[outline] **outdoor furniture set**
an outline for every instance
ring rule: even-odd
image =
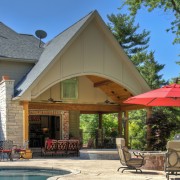
[[[124,170],[120,171],[123,173],[126,170],[136,170],[137,173],[138,169],[142,174],[142,170],[139,168],[146,164],[143,154],[137,154],[133,152],[136,158],[133,158],[131,154],[128,150],[128,149],[125,145],[125,140],[122,138],[117,138],[116,141],[116,143],[119,155],[120,161],[123,166],[119,167],[117,171],[118,171],[122,168]],[[172,175],[180,175],[180,135],[179,133],[178,138],[176,136],[175,139],[176,140],[168,141],[166,148],[168,149],[165,155],[164,172],[165,170],[167,180],[169,180],[169,176]]]
[[[13,161],[15,159],[30,159],[32,158],[32,154],[31,150],[26,148],[27,147],[19,147],[16,145],[14,145],[12,140],[2,140],[4,141],[0,141],[0,159],[3,160],[6,158],[8,160]]]
[[[45,141],[45,146],[41,151],[41,155],[45,156],[46,155],[52,155],[50,156],[57,155],[66,155],[66,156],[71,154],[74,155],[79,156],[79,140],[71,140],[73,139],[67,140],[58,140],[52,139],[48,139],[46,140]]]

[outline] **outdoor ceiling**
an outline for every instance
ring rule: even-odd
[[[94,83],[94,87],[97,88],[101,89],[108,97],[112,99],[112,101],[116,104],[122,105],[124,100],[126,100],[128,98],[133,96],[128,90],[123,87],[112,81],[101,77],[89,75],[87,75],[87,78],[93,82]]]

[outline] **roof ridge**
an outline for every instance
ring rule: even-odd
[[[55,36],[49,41],[46,43],[45,42],[45,46],[49,44],[51,41],[59,36],[72,27],[77,24],[84,19],[94,13],[98,11],[96,10],[95,10],[91,11],[91,12],[87,14],[83,17],[77,21],[75,22],[71,25],[65,29]]]

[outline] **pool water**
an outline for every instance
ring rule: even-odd
[[[68,174],[70,173],[69,171],[61,170],[55,170],[39,169],[0,169],[0,180],[45,180],[49,178],[50,177],[60,175]]]

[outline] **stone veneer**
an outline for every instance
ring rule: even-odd
[[[2,80],[0,83],[0,140],[13,140],[14,144],[21,145],[23,144],[23,108],[19,103],[18,101],[12,101],[12,97],[14,93],[14,80]]]
[[[67,111],[63,111],[62,116],[62,139],[69,139],[69,112]]]
[[[19,104],[19,101],[12,100],[12,99],[14,92],[14,80],[4,79],[0,82],[0,140],[13,140],[14,144],[20,146],[24,145],[23,140],[23,106]],[[67,111],[60,111],[59,115],[61,115],[62,119],[62,139],[68,139],[69,137],[69,112]]]
[[[155,152],[157,151],[147,152],[146,151],[142,153],[144,154],[146,163],[145,164],[142,168],[144,169],[153,170],[163,171],[164,170],[165,156],[165,152]]]

